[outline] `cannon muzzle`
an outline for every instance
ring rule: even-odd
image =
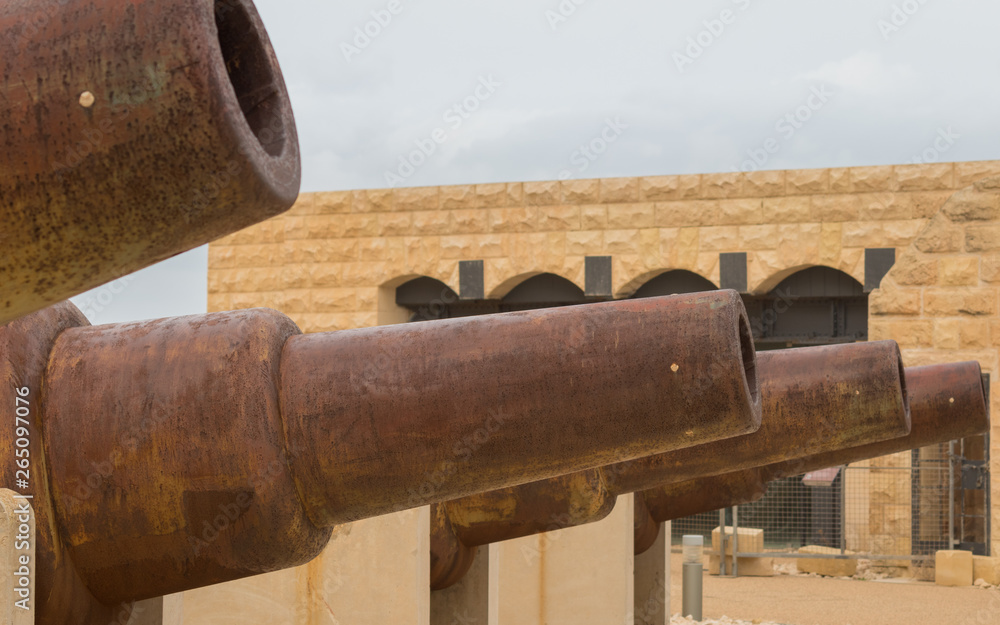
[[[989,409],[980,366],[976,361],[951,364],[906,368],[906,376],[910,397],[912,427],[910,433],[903,437],[789,460],[785,462],[678,483],[644,491],[636,496],[636,554],[642,553],[655,542],[660,523],[722,508],[750,503],[759,499],[766,493],[767,483],[778,479],[892,454],[981,434],[989,430]],[[646,516],[639,515],[640,507],[646,511]]]
[[[24,0],[0,3],[0,195],[0,324],[269,218],[289,208],[298,196],[301,168],[298,140],[290,102],[276,57],[251,0]]]
[[[471,547],[601,520],[612,510],[618,495],[731,472],[736,467],[747,469],[812,454],[819,454],[905,435],[910,431],[909,405],[899,348],[893,341],[759,352],[757,367],[764,413],[761,426],[755,433],[611,465],[581,473],[463,498],[434,507],[433,514],[448,514],[448,522],[433,520],[431,568],[432,589],[445,588],[460,579],[471,562]],[[449,543],[462,542],[467,550]]]
[[[261,309],[90,328],[70,303],[49,308],[0,327],[4,375],[38,417],[27,439],[38,477],[31,483],[39,529],[37,589],[43,622],[87,623],[80,615],[98,615],[120,602],[162,595],[301,564],[315,557],[328,541],[331,525],[424,505],[747,432],[760,426],[760,402],[749,326],[739,295],[731,291],[302,336],[287,316]],[[20,441],[6,436],[0,443],[0,456],[13,464]]]

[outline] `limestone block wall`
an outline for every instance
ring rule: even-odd
[[[899,341],[907,366],[976,359],[995,380],[998,370],[998,348],[1000,344],[1000,198],[1000,176],[980,180],[953,195],[912,242],[883,281],[880,289],[871,294],[869,326],[871,340],[892,338]],[[1000,444],[1000,431],[994,419],[991,434],[992,496],[994,503],[1000,495]],[[991,512],[993,528],[1000,527],[1000,509],[995,504]],[[994,531],[992,551],[998,553],[1000,541]],[[994,392],[991,405],[993,415],[1000,405]]]
[[[766,291],[795,270],[820,264],[840,269],[863,281],[865,247],[894,247],[903,252],[954,192],[989,174],[1000,174],[1000,162],[988,162],[693,175],[328,192],[303,195],[291,212],[213,243],[209,252],[209,306],[212,311],[270,305],[287,313],[307,332],[371,326],[394,312],[389,290],[410,278],[423,275],[439,279],[458,291],[458,261],[484,259],[487,296],[499,298],[529,276],[551,271],[584,287],[584,257],[599,255],[613,256],[614,293],[625,297],[650,278],[667,269],[688,269],[719,283],[719,253],[748,252],[750,291]]]

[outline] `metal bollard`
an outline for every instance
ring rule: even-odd
[[[682,595],[682,616],[689,617],[698,622],[702,621],[702,599],[703,593],[702,589],[703,573],[703,548],[704,538],[699,535],[685,535],[682,540],[683,550]]]

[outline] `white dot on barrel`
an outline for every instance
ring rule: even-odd
[[[85,108],[89,108],[93,106],[96,100],[96,99],[93,93],[89,91],[84,91],[79,98],[79,104]]]
[[[955,399],[954,398],[950,398],[949,401],[950,404],[954,404],[955,403]]]
[[[672,364],[671,369],[672,371],[676,373],[678,370],[679,372],[679,365],[675,363],[676,364]]]

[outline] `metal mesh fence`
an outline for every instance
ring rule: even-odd
[[[936,550],[950,548],[955,523],[954,510],[956,477],[949,459],[949,446],[945,444],[859,463],[779,480],[771,484],[766,495],[755,503],[738,506],[737,527],[763,530],[763,553],[777,555],[794,553],[806,546],[827,547],[832,555],[855,555],[869,559],[919,560],[932,558]],[[706,546],[710,545],[712,530],[720,526],[720,512],[712,512],[673,521],[673,544],[678,547],[682,534],[700,534],[706,537]],[[747,541],[739,545],[739,553],[748,555],[761,549],[761,543]],[[727,509],[724,516],[730,532],[733,521],[732,509]]]

